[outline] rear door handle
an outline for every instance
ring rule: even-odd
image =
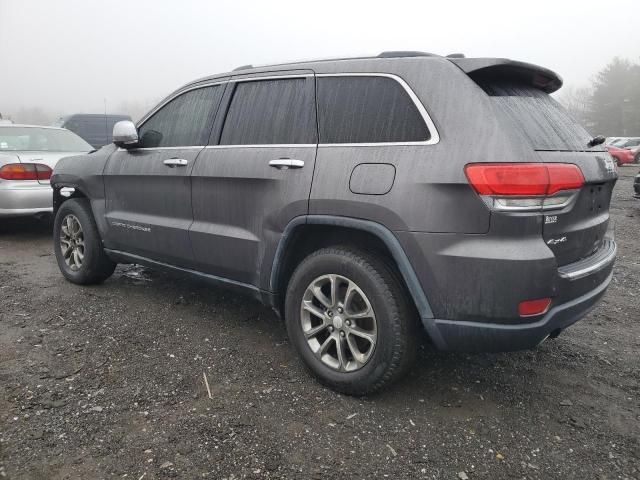
[[[302,160],[293,159],[285,158],[269,160],[269,166],[280,169],[295,169],[304,167],[304,161]]]
[[[172,159],[167,159],[163,161],[164,165],[166,165],[170,167],[186,166],[189,162],[185,159],[175,158],[170,158]]]

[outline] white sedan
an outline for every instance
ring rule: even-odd
[[[89,152],[94,148],[77,135],[65,129],[60,128],[13,124],[0,124],[0,217],[38,215],[52,212],[52,191],[49,180],[55,165],[61,158]]]

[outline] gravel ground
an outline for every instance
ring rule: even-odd
[[[381,478],[490,479],[513,478],[640,479],[640,260],[640,201],[631,198],[631,182],[637,168],[622,168],[612,207],[620,253],[613,282],[601,304],[584,320],[534,351],[476,355],[440,353],[425,345],[413,372],[397,386],[374,397],[357,399],[340,395],[321,387],[306,373],[288,343],[284,326],[268,309],[235,294],[205,286],[188,279],[153,272],[134,266],[121,266],[103,286],[79,287],[62,280],[51,251],[50,228],[33,221],[0,221],[0,478],[22,479],[175,478]],[[204,374],[212,391],[209,399]]]

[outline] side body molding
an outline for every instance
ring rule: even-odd
[[[389,249],[404,280],[410,294],[416,306],[424,326],[436,346],[445,345],[435,324],[434,316],[426,295],[406,254],[396,237],[389,229],[378,223],[357,218],[323,215],[307,215],[294,218],[286,227],[277,248],[272,265],[269,288],[272,292],[276,290],[283,258],[293,233],[295,229],[304,224],[329,225],[351,228],[364,231],[378,237]]]

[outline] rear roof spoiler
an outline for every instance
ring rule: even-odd
[[[547,93],[552,93],[561,88],[563,81],[561,77],[556,73],[548,69],[532,64],[500,58],[448,58],[448,60],[455,64],[475,81],[481,83],[508,79],[509,80],[516,80],[535,87]]]

